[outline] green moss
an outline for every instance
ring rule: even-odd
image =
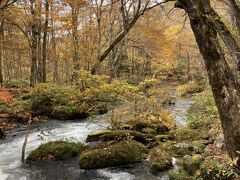
[[[180,170],[171,170],[167,172],[169,173],[167,173],[169,177],[170,180],[195,180],[195,178],[191,176],[182,168],[178,169]]]
[[[104,147],[99,147],[96,149],[91,150],[87,150],[80,155],[79,162],[79,167],[83,169],[91,169],[102,168],[120,165],[137,162],[141,161],[145,156],[148,151],[146,147],[142,144],[135,141],[123,141]]]
[[[155,136],[157,141],[161,142],[165,142],[171,140],[173,140],[174,137],[171,135],[157,135]]]
[[[203,161],[203,157],[200,155],[195,155],[189,156],[191,155],[187,155],[183,157],[183,161],[182,165],[185,171],[189,173],[190,175],[194,176],[199,169],[200,167],[201,162]]]
[[[125,140],[134,140],[139,142],[151,148],[154,146],[158,145],[158,143],[156,140],[155,136],[143,133],[137,131],[129,130],[115,130],[113,131],[107,130],[99,132],[96,133],[90,134],[89,134],[86,140],[86,142],[101,141],[107,141],[116,140],[120,141]]]
[[[209,139],[208,133],[207,129],[192,129],[187,125],[180,127],[174,132],[174,136],[176,140],[181,141],[195,141],[205,139]]]
[[[203,87],[196,82],[194,81],[189,81],[188,83],[178,86],[177,90],[179,94],[179,95],[184,96],[188,95],[189,94],[199,93],[203,91],[204,89]]]
[[[172,166],[172,158],[171,154],[170,154],[167,152],[161,149],[157,148],[153,149],[148,155],[148,162],[149,166],[152,170],[157,172],[158,171],[163,171],[171,168]]]
[[[78,156],[79,152],[80,153],[87,148],[83,145],[84,144],[71,142],[63,141],[52,141],[54,142],[49,142],[45,144],[40,145],[38,148],[31,152],[29,156],[27,157],[27,161],[44,160],[46,159],[63,160]]]

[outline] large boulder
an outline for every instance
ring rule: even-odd
[[[146,147],[142,144],[138,142],[131,140],[123,140],[125,141],[116,142],[110,145],[104,147],[100,146],[98,148],[94,149],[89,149],[81,153],[79,160],[79,167],[82,169],[92,169],[109,167],[121,165],[138,162],[145,158],[146,154],[148,151]]]
[[[158,144],[155,136],[131,130],[116,130],[112,131],[110,130],[106,130],[104,131],[98,132],[88,135],[86,142],[101,141],[108,141],[115,140],[119,141],[126,140],[130,140],[128,139],[134,140],[140,142],[148,147],[152,147],[157,145]]]
[[[64,141],[53,141],[45,144],[40,145],[39,147],[32,151],[28,157],[27,156],[27,161],[46,160],[63,160],[78,156],[80,153],[86,149],[85,145],[79,143]]]

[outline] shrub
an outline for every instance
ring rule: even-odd
[[[130,129],[138,131],[143,133],[158,134],[163,134],[167,132],[174,126],[173,118],[174,117],[170,114],[165,115],[164,112],[158,112],[160,113],[150,111],[146,111],[146,112],[132,114],[127,121],[124,121],[121,128],[126,129]],[[163,119],[161,118],[162,116],[163,118]]]
[[[25,80],[17,79],[12,79],[8,81],[4,84],[5,89],[6,88],[25,88],[29,86],[29,82]]]
[[[138,87],[129,84],[124,81],[119,81],[117,80],[110,83],[101,84],[98,88],[89,88],[84,91],[80,95],[79,99],[82,99],[88,101],[97,102],[101,102],[105,103],[109,102],[110,103],[123,102],[129,100],[131,100],[135,93],[137,93],[138,89]]]
[[[188,83],[178,86],[177,91],[180,96],[185,96],[189,94],[199,93],[203,91],[204,89],[203,87],[198,84],[194,81],[189,81]]]
[[[144,81],[139,83],[139,87],[141,91],[145,91],[151,88],[155,87],[160,84],[161,80],[159,80],[155,78],[148,78],[150,79],[145,79]]]
[[[71,87],[55,86],[57,85],[49,84],[39,84],[36,88],[32,95],[31,102],[32,100],[32,110],[35,115],[45,115],[51,117],[55,117],[62,118],[57,114],[59,113],[61,114],[63,119],[68,118],[68,115],[78,112],[78,107],[77,106],[75,102],[76,102],[74,95],[78,94],[78,92],[75,88]],[[80,112],[82,112],[82,110],[79,111]]]
[[[87,71],[83,70],[79,70],[81,71],[75,71],[74,74],[74,80],[76,84],[79,88],[79,89],[83,91],[84,90],[90,88],[97,88],[103,84],[106,84],[108,79],[108,77],[107,76],[93,75]]]
[[[200,168],[201,172],[201,173],[198,179],[207,180],[218,179],[227,180],[231,180],[236,179],[236,174],[232,168],[229,164],[227,165],[220,164],[216,161],[210,158],[206,158],[208,159],[205,159],[203,163],[202,163]]]

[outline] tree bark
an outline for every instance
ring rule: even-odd
[[[240,35],[240,19],[239,21],[240,15],[240,8],[236,1],[237,0],[228,0],[232,15],[233,15],[235,20],[233,21],[235,21],[234,24],[236,25],[238,32],[239,37]]]
[[[32,87],[36,84],[37,80],[37,56],[38,58],[37,49],[38,49],[37,42],[38,39],[37,24],[35,20],[36,18],[35,4],[35,0],[30,0],[31,5],[30,9],[31,8],[32,21],[31,24],[31,34],[32,32],[31,41],[31,58],[32,62],[31,67],[30,84],[31,88]]]
[[[79,8],[77,4],[78,3],[74,3],[71,5],[72,11],[72,33],[73,49],[73,56],[74,70],[80,70],[80,65],[79,58],[80,60],[79,49],[79,45],[78,32],[77,34],[78,30],[78,20]]]
[[[42,12],[42,1],[38,1],[38,0],[36,2],[36,19],[35,19],[37,26],[37,37],[38,35],[37,40],[37,82],[42,82],[42,64],[43,66],[42,59],[42,22],[41,18]]]
[[[231,33],[225,25],[221,20],[221,19],[217,13],[211,8],[210,7],[209,15],[205,17],[208,17],[209,21],[211,21],[221,38],[224,42],[229,51],[233,54],[236,59],[237,67],[238,71],[240,71],[240,47],[235,39]]]
[[[46,82],[47,81],[46,74],[46,66],[47,50],[47,39],[48,31],[49,15],[49,5],[48,0],[46,0],[45,3],[45,18],[44,29],[43,40],[42,55],[42,82]]]
[[[3,61],[2,63],[3,57],[3,39],[4,31],[3,33],[4,29],[4,23],[2,19],[0,27],[0,86],[2,89],[3,83],[3,72],[2,65]]]
[[[131,29],[137,21],[140,16],[140,14],[138,17],[137,15],[121,34],[116,37],[116,39],[114,39],[107,49],[103,52],[101,56],[99,56],[98,61],[94,66],[91,71],[91,74],[95,74],[97,69],[100,65],[103,60],[104,62],[104,60],[115,47],[117,45],[121,42]]]
[[[196,39],[198,45],[201,53],[204,59],[210,83],[216,104],[218,109],[223,130],[227,149],[228,152],[231,157],[234,158],[238,156],[237,151],[240,151],[240,115],[237,100],[237,96],[234,83],[232,80],[233,75],[231,70],[226,61],[224,56],[223,51],[217,38],[217,31],[215,30],[215,26],[212,21],[208,19],[209,10],[211,10],[210,4],[210,0],[199,1],[197,0],[179,0],[176,6],[184,9],[188,14],[190,19],[190,23]]]
[[[29,118],[28,122],[25,136],[22,148],[22,152],[21,161],[23,163],[25,163],[25,152],[27,144],[30,131],[31,124],[32,120],[32,116],[30,115],[29,114]]]

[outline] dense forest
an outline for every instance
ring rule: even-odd
[[[0,180],[67,180],[170,180],[188,180],[240,179],[240,16],[240,0],[0,0]]]

